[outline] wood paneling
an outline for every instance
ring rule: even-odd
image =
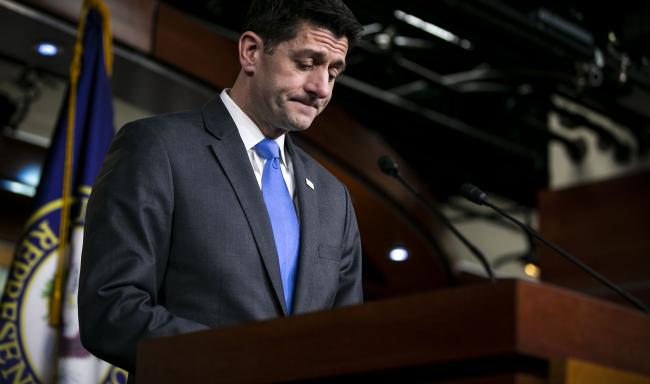
[[[0,267],[9,268],[11,263],[13,259],[14,244],[4,241],[0,241]]]
[[[548,384],[646,384],[650,384],[650,377],[623,371],[586,362],[576,359],[571,358],[558,360],[552,362],[549,376]]]
[[[555,287],[518,281],[501,281],[496,284],[479,284],[333,310],[171,337],[146,340],[138,347],[138,381],[144,383],[203,382],[207,378],[218,377],[225,382],[433,382],[459,380],[480,383],[495,383],[490,380],[503,374],[508,384],[516,373],[543,379],[548,377],[550,360],[576,356],[592,363],[646,375],[650,374],[650,317],[619,306]]]
[[[550,285],[532,284],[521,284],[517,287],[519,300],[517,316],[520,320],[516,329],[519,350],[524,353],[561,358],[571,357],[619,369],[650,375],[650,334],[650,317],[633,308],[629,308]]]
[[[645,304],[650,305],[650,172],[646,171],[641,173],[558,191],[544,191],[540,193],[539,200],[540,229],[544,236],[556,243],[586,263],[609,279],[619,284],[644,300]],[[542,280],[619,300],[618,296],[605,288],[595,280],[559,255],[544,247],[540,247],[542,274]]]
[[[220,35],[203,22],[185,14],[165,4],[161,4],[158,9],[156,25],[155,40],[153,53],[155,57],[199,78],[204,80],[216,87],[221,88],[230,87],[234,82],[239,72],[240,66],[237,60],[236,41],[232,40]]]
[[[114,38],[143,52],[150,53],[152,46],[152,35],[153,17],[155,9],[157,5],[157,1],[153,0],[105,0],[105,3],[108,7],[111,13],[111,21]],[[45,10],[73,22],[78,20],[83,0],[22,0],[22,2]]]

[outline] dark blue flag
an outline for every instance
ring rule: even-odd
[[[101,0],[84,0],[70,70],[70,83],[58,119],[35,198],[35,208],[16,247],[14,257],[0,306],[0,343],[5,351],[0,362],[0,382],[31,383],[53,382],[56,378],[59,383],[73,383],[126,382],[126,374],[89,354],[81,345],[79,338],[76,298],[85,207],[93,183],[114,134],[111,84],[112,54],[109,10]]]

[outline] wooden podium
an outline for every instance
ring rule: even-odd
[[[588,382],[648,383],[650,372],[650,318],[634,310],[547,285],[508,280],[493,284],[477,284],[346,308],[171,337],[147,340],[138,347],[137,383],[219,383],[322,382],[431,382],[454,383],[534,383],[567,382],[560,379],[575,363],[613,373],[614,381],[592,381]]]

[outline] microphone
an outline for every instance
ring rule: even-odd
[[[479,205],[485,205],[489,201],[487,195],[477,187],[468,183],[464,183],[461,187],[460,191],[462,196],[471,201]]]
[[[495,282],[495,277],[493,272],[484,255],[459,232],[443,214],[432,205],[406,180],[402,177],[399,171],[398,166],[394,159],[387,155],[383,155],[378,160],[378,165],[382,172],[389,176],[396,178],[408,190],[426,207],[465,245],[480,262],[488,275],[491,282]]]
[[[484,192],[477,187],[471,184],[466,183],[461,186],[460,191],[461,195],[470,201],[480,205],[484,205],[489,207],[523,229],[529,234],[564,257],[597,280],[623,297],[623,298],[646,314],[650,314],[650,310],[638,299],[619,287],[578,259],[552,242],[546,239],[536,231],[513,217],[492,203]]]
[[[378,160],[378,165],[381,170],[386,174],[393,177],[399,177],[399,173],[398,166],[393,158],[387,155],[383,155]]]

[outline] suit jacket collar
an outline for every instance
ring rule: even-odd
[[[234,102],[226,90],[223,90],[219,96],[220,99],[228,111],[232,119],[247,150],[251,149],[266,137],[264,135],[254,121],[248,117],[244,111]],[[280,148],[280,161],[286,165],[285,148],[285,134],[284,134],[274,139]]]
[[[225,136],[229,136],[237,133],[237,128],[227,109],[221,100],[218,94],[203,106],[202,111],[204,126],[209,133],[220,140]]]

